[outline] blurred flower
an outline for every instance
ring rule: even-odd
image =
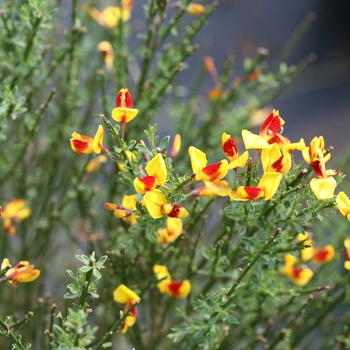
[[[121,89],[118,94],[116,98],[116,106],[117,107],[112,110],[112,118],[118,122],[123,123],[127,123],[131,121],[135,118],[138,113],[138,111],[139,110],[131,108],[133,107],[132,98],[130,92],[126,89]]]
[[[133,7],[134,0],[122,0],[122,7],[112,6],[107,6],[104,10],[100,11],[97,9],[87,4],[83,4],[83,10],[85,10],[96,22],[102,26],[110,29],[115,27],[118,25],[120,18],[124,22],[128,21],[131,16],[131,11]]]
[[[232,137],[232,136],[225,133],[223,133],[222,136],[222,148],[223,152],[230,162],[228,165],[228,169],[234,169],[238,167],[243,168],[244,168],[247,162],[249,155],[248,151],[245,151],[242,155],[238,156],[238,149],[235,142]]]
[[[283,176],[279,173],[266,172],[261,178],[257,187],[240,186],[237,190],[231,190],[229,195],[232,200],[240,201],[244,201],[253,200],[260,198],[264,198],[266,200],[270,200],[274,195],[276,193]]]
[[[312,235],[308,232],[304,234],[299,233],[296,238],[305,245],[309,245],[310,247],[305,248],[300,251],[301,257],[301,261],[305,262],[310,261],[314,263],[326,263],[332,260],[335,254],[334,246],[330,245],[327,245],[323,247],[319,248],[313,248],[313,242],[310,236]]]
[[[108,41],[102,41],[98,44],[97,49],[98,51],[102,52],[104,56],[104,60],[107,67],[107,68],[111,70],[113,68],[113,64],[114,58],[113,49],[111,45]]]
[[[170,243],[174,241],[181,235],[183,226],[182,221],[181,219],[168,217],[166,221],[166,228],[161,228],[157,231],[159,235],[156,238],[157,243],[162,244],[166,244]]]
[[[125,313],[136,301],[140,300],[140,297],[133,291],[123,284],[121,284],[114,290],[113,294],[113,298],[117,303],[126,304],[123,311]],[[136,320],[137,312],[137,307],[135,307],[130,313],[122,324],[121,331],[122,333],[126,333],[127,329],[135,324]]]
[[[223,92],[222,89],[223,88],[217,87],[210,89],[205,93],[205,95],[209,100],[214,101],[218,100],[221,96]]]
[[[260,129],[259,135],[254,134],[247,130],[242,130],[242,136],[244,144],[246,149],[263,149],[269,147],[269,140],[273,138],[278,132],[285,123],[283,119],[279,116],[279,112],[274,109],[269,115],[263,124]]]
[[[301,261],[305,262],[311,260],[313,256],[313,249],[314,251],[313,244],[313,240],[311,239],[311,235],[309,232],[305,232],[305,234],[299,233],[298,232],[297,239],[298,241],[303,243],[304,246],[310,246],[301,250],[300,249]]]
[[[321,135],[320,137],[314,137],[310,143],[309,147],[305,147],[302,151],[302,154],[305,161],[309,164],[313,163],[314,158],[318,158],[319,156],[319,150],[321,151],[322,155],[323,156],[324,156],[324,162],[327,162],[330,158],[331,156],[329,152],[325,157],[324,155],[325,151],[325,144],[324,139]]]
[[[87,173],[91,173],[96,171],[100,169],[103,163],[106,163],[108,158],[107,157],[106,155],[100,155],[95,158],[91,160],[90,160],[85,169],[85,170]]]
[[[88,154],[93,153],[100,154],[101,152],[106,153],[108,152],[107,149],[102,146],[104,131],[103,126],[99,125],[96,133],[93,139],[91,137],[74,132],[72,133],[70,141],[72,150],[77,153],[82,154]]]
[[[344,240],[344,245],[346,250],[345,251],[345,257],[344,268],[348,270],[350,270],[350,238],[348,238]]]
[[[200,15],[204,13],[205,11],[205,7],[202,5],[194,3],[190,3],[186,8],[186,13],[193,15]]]
[[[339,210],[348,220],[350,223],[350,200],[346,194],[343,191],[339,193],[336,198],[336,203]]]
[[[166,197],[160,190],[154,189],[154,190],[147,192],[144,196],[142,200],[143,204],[146,208],[151,217],[158,219],[166,215],[173,218],[183,218],[188,216],[188,213],[186,209],[180,206],[167,201]]]
[[[262,166],[264,172],[277,172],[283,174],[287,173],[291,167],[291,156],[288,152],[282,154],[277,144],[275,143],[268,148],[263,148],[261,155]]]
[[[24,283],[31,282],[37,279],[40,274],[40,270],[34,269],[34,265],[31,264],[27,261],[21,261],[13,267],[11,267],[10,263],[9,259],[5,258],[1,265],[1,271],[10,266],[10,268],[0,280],[1,281],[8,281],[13,284],[17,287],[19,283]]]
[[[11,200],[2,210],[2,214],[1,217],[3,220],[3,224],[4,228],[8,234],[12,235],[16,233],[16,229],[13,225],[12,222],[14,221],[19,222],[25,219],[30,216],[31,212],[30,208],[26,206],[26,204],[25,200],[21,199]]]
[[[167,171],[165,162],[162,154],[158,153],[151,161],[147,163],[145,169],[148,175],[141,178],[136,178],[133,183],[134,183],[134,187],[137,193],[142,194],[152,190],[160,186],[164,185],[167,179]]]
[[[177,298],[183,298],[187,297],[191,290],[191,282],[187,279],[183,281],[179,282],[174,282],[171,277],[166,266],[159,265],[155,265],[153,268],[154,273],[155,273],[158,280],[159,281],[157,285],[160,293],[169,295],[169,296]]]
[[[285,264],[280,273],[285,276],[292,282],[298,286],[302,287],[302,286],[306,285],[313,276],[313,273],[311,269],[307,267],[301,266],[296,266],[297,264],[297,258],[289,253],[285,255]]]
[[[209,73],[214,82],[217,83],[219,82],[219,78],[218,73],[216,68],[212,57],[207,56],[203,58],[203,63],[205,68]]]
[[[129,161],[130,162],[131,162],[136,159],[136,155],[132,152],[128,150],[125,150],[126,155]],[[125,164],[121,163],[122,162],[117,162],[119,170],[125,173],[129,172],[126,169],[126,168]]]
[[[170,156],[171,158],[175,158],[180,150],[181,146],[181,136],[180,134],[176,134],[174,137],[173,143],[171,149]]]
[[[311,164],[313,169],[315,173],[319,178],[318,179],[314,178],[310,181],[310,187],[312,191],[319,200],[323,200],[328,199],[333,197],[335,188],[336,188],[337,184],[335,180],[332,176],[338,174],[339,170],[326,170],[325,163],[322,150],[318,149],[316,153],[313,155],[313,159]],[[317,152],[318,156],[315,156]]]

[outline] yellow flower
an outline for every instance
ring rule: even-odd
[[[155,265],[153,268],[154,273],[155,273],[158,280],[159,281],[157,285],[159,290],[162,294],[166,294],[172,297],[179,298],[183,298],[187,297],[191,290],[191,282],[187,279],[180,282],[173,282],[171,276],[166,266],[159,265]]]
[[[275,143],[268,148],[262,149],[261,157],[262,165],[264,172],[278,172],[282,174],[286,173],[290,170],[291,166],[291,156],[288,152],[283,154],[281,152],[277,144]]]
[[[10,269],[6,272],[4,276],[0,281],[4,281],[6,280],[13,284],[17,287],[19,283],[26,283],[31,282],[37,279],[40,274],[40,270],[34,269],[34,265],[31,264],[27,261],[21,261],[13,267],[11,267],[9,259],[5,258],[1,265],[1,271],[10,266]]]
[[[231,190],[229,194],[230,198],[237,201],[243,201],[254,200],[259,198],[263,198],[266,200],[270,200],[276,193],[283,176],[281,173],[275,172],[266,172],[261,178],[257,187],[240,186],[237,190]]]
[[[142,194],[152,190],[160,186],[164,185],[167,179],[167,171],[165,162],[163,156],[159,153],[146,165],[145,169],[148,175],[144,177],[140,178],[136,178],[133,183],[134,183],[134,187],[137,193]]]
[[[285,264],[280,273],[285,276],[292,282],[298,286],[302,287],[302,286],[306,285],[313,276],[313,274],[312,270],[307,267],[303,267],[303,266],[298,267],[296,266],[297,262],[297,258],[289,253],[285,255]]]
[[[86,172],[89,173],[95,172],[101,168],[102,164],[107,162],[107,156],[105,155],[100,155],[95,158],[91,160],[90,160],[85,169]]]
[[[234,169],[238,167],[243,168],[244,168],[248,160],[249,155],[248,151],[244,152],[243,154],[239,156],[238,153],[238,149],[235,142],[232,137],[232,136],[225,133],[223,133],[222,136],[222,149],[224,153],[229,160],[230,162],[228,165],[228,169]]]
[[[97,50],[103,53],[105,63],[107,67],[107,68],[111,70],[113,67],[114,58],[113,49],[111,45],[108,41],[102,41],[98,44],[97,49]]]
[[[347,195],[343,192],[341,192],[337,195],[336,199],[336,203],[339,210],[348,220],[350,223],[350,200]]]
[[[25,200],[21,199],[17,199],[9,202],[2,210],[2,214],[1,218],[2,218],[4,222],[3,223],[4,228],[8,234],[12,235],[16,233],[16,229],[13,225],[12,222],[14,221],[19,222],[25,219],[30,216],[31,212],[30,208],[26,206],[26,204]]]
[[[96,133],[93,139],[91,137],[74,132],[72,133],[70,141],[71,147],[74,152],[81,154],[88,154],[93,153],[100,154],[101,152],[105,153],[109,152],[102,146],[104,134],[103,126],[99,125]]]
[[[116,98],[116,106],[117,107],[112,110],[112,118],[118,122],[123,123],[128,123],[134,119],[137,115],[139,110],[131,108],[133,107],[132,97],[129,91],[125,88],[120,90]]]
[[[180,134],[176,134],[174,137],[173,143],[171,149],[170,156],[171,158],[175,158],[180,150],[181,146],[181,136]]]
[[[124,308],[124,314],[136,301],[140,300],[140,297],[134,292],[133,291],[123,284],[121,284],[115,289],[113,293],[113,297],[115,301],[122,304],[126,304]],[[121,329],[122,333],[126,333],[127,329],[135,324],[136,320],[137,312],[137,307],[135,307],[130,313],[123,323]]]
[[[313,169],[315,173],[319,178],[318,179],[314,178],[310,181],[310,187],[315,195],[319,200],[323,200],[328,199],[333,197],[335,188],[336,188],[337,184],[335,180],[332,176],[337,174],[340,171],[336,170],[326,170],[325,166],[325,162],[321,148],[316,151],[318,155],[314,154],[313,159],[311,164]]]
[[[166,196],[159,190],[155,189],[146,193],[141,201],[146,208],[151,217],[158,219],[163,217],[163,214],[173,218],[183,218],[188,216],[188,213],[186,209],[180,206],[167,201]]]
[[[170,243],[174,241],[181,235],[183,226],[182,221],[181,219],[168,217],[166,221],[166,228],[161,228],[157,231],[159,235],[156,238],[157,243],[162,244],[166,244]]]
[[[186,7],[186,13],[193,15],[200,15],[204,13],[205,11],[205,7],[202,5],[194,3],[190,4]]]
[[[104,10],[100,11],[97,9],[87,4],[83,4],[83,9],[99,24],[104,27],[111,29],[118,25],[120,18],[124,22],[128,21],[131,16],[131,11],[133,7],[134,0],[122,0],[122,7],[112,6],[107,6]]]
[[[309,164],[313,163],[314,158],[318,158],[319,156],[319,150],[321,151],[322,155],[324,155],[325,149],[325,142],[323,136],[318,136],[320,137],[314,137],[310,143],[309,147],[305,147],[302,151],[302,154],[305,161]],[[327,162],[330,158],[331,156],[329,152],[324,158],[324,162]]]

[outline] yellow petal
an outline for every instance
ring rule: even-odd
[[[205,186],[211,191],[217,195],[222,196],[228,196],[231,190],[226,181],[216,180],[217,181],[209,182],[205,182]]]
[[[321,178],[317,178],[319,179],[313,178],[310,182],[310,187],[312,191],[319,200],[323,200],[332,198],[334,194],[334,191],[337,185],[337,184],[333,177],[330,177],[325,179]]]
[[[343,215],[347,218],[350,213],[350,200],[346,194],[343,191],[339,193],[336,199],[336,203],[339,210],[342,214]]]
[[[284,176],[280,173],[276,172],[277,173],[270,172],[266,172],[262,177],[259,182],[258,187],[261,188],[264,192],[264,199],[267,200],[271,199],[274,196],[278,189],[280,183],[283,177]]]
[[[250,131],[246,130],[242,130],[242,138],[246,149],[262,149],[269,148],[270,146],[267,141],[260,136],[252,133]]]
[[[238,167],[240,168],[244,168],[248,160],[249,156],[249,152],[247,151],[246,151],[236,159],[230,162],[228,166],[228,168],[229,170],[234,169]]]
[[[188,150],[189,155],[191,160],[191,164],[193,173],[197,173],[203,168],[206,166],[207,162],[206,154],[198,149],[192,146],[190,146]]]
[[[167,171],[165,163],[163,156],[159,153],[146,165],[145,169],[148,175],[150,176],[154,176],[157,178],[159,186],[163,186],[165,183],[167,179]]]
[[[104,130],[102,126],[103,125],[99,125],[96,133],[94,137],[92,146],[93,152],[97,153],[95,154],[100,154],[101,152],[101,148],[103,141],[104,134]]]
[[[158,219],[164,216],[162,208],[167,202],[165,195],[160,191],[155,189],[146,193],[143,198],[142,202],[146,208],[148,212],[154,219]]]
[[[127,123],[131,121],[137,116],[139,110],[125,107],[117,107],[112,110],[112,118],[117,121],[121,123]]]
[[[123,284],[121,284],[115,289],[113,293],[113,297],[115,301],[122,304],[126,304],[131,302],[134,303],[135,301],[140,299],[140,297],[134,292],[126,286]]]

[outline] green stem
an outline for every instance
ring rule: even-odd
[[[226,295],[228,299],[227,298],[226,304],[228,304],[230,300],[229,297],[233,294],[241,282],[251,269],[252,267],[257,261],[264,253],[269,246],[275,241],[276,237],[280,234],[282,230],[279,227],[275,232],[264,244],[255,255],[253,258],[246,266],[232,286]]]
[[[107,332],[104,336],[99,342],[96,347],[95,350],[98,350],[102,348],[104,343],[106,343],[111,337],[118,329],[129,315],[134,308],[139,304],[140,300],[140,299],[134,302],[123,315],[112,327],[109,332]],[[89,345],[91,346],[93,343]]]
[[[13,342],[13,343],[17,345],[21,350],[25,350],[25,348],[22,343],[20,338],[15,335],[10,329],[8,325],[3,321],[1,317],[0,318],[0,325],[4,328],[7,333],[8,337],[9,335]]]

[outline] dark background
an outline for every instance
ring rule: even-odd
[[[202,56],[207,55],[213,57],[217,66],[221,65],[228,54],[235,55],[235,67],[237,74],[241,73],[244,57],[255,57],[258,46],[269,49],[268,61],[271,62],[278,54],[288,39],[310,11],[317,15],[317,19],[302,39],[296,49],[288,60],[287,64],[297,64],[312,52],[317,56],[316,61],[281,95],[270,106],[277,109],[286,122],[284,134],[292,140],[298,140],[303,136],[307,145],[313,137],[323,135],[327,146],[334,146],[334,154],[338,154],[348,147],[350,126],[350,0],[296,0],[292,1],[282,0],[221,0],[216,10],[195,41],[200,45],[198,52],[188,60],[189,68],[181,73],[180,81],[183,86],[190,86],[197,65],[202,63]],[[142,3],[136,3],[134,15],[143,18]],[[208,77],[208,88],[214,85]]]

